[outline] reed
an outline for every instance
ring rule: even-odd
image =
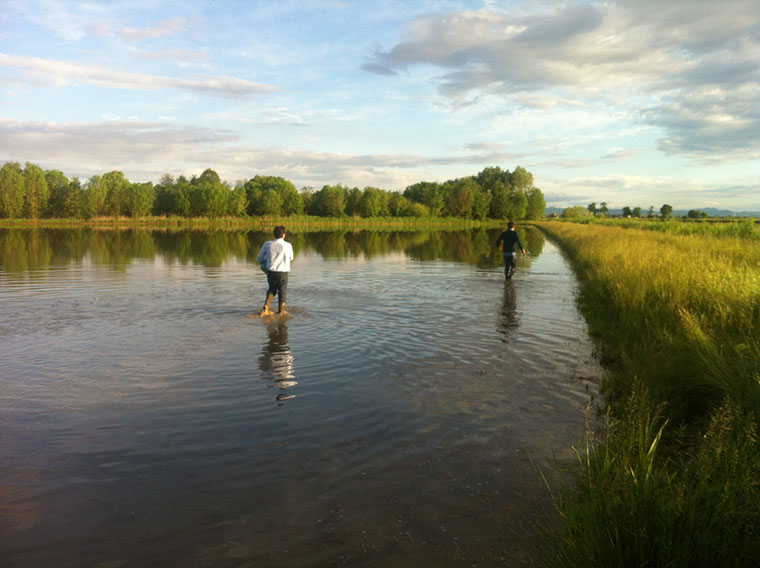
[[[579,471],[569,477],[558,503],[565,523],[564,546],[555,552],[554,563],[561,566],[755,566],[760,560],[760,444],[757,437],[760,400],[760,243],[749,233],[744,236],[705,232],[686,235],[597,224],[544,223],[539,226],[560,242],[576,266],[581,284],[579,301],[607,369],[603,389],[610,412],[597,433],[587,432],[585,452],[577,452]]]

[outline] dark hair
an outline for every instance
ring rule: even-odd
[[[509,228],[507,229],[511,229],[515,228],[515,223],[513,222],[509,222],[507,227]]]
[[[283,237],[286,233],[286,228],[283,226],[276,226],[274,229],[274,237],[278,239]]]

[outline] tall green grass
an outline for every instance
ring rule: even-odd
[[[499,220],[480,220],[456,218],[428,217],[375,217],[371,218],[349,217],[334,218],[305,215],[295,215],[286,217],[177,217],[179,216],[134,218],[128,217],[101,217],[89,219],[0,219],[0,228],[73,228],[84,227],[109,229],[132,228],[165,229],[234,230],[246,229],[271,231],[275,225],[284,225],[290,230],[411,230],[437,230],[503,226],[507,222]]]
[[[760,242],[752,238],[705,233],[682,235],[595,224],[545,223],[540,227],[559,241],[575,263],[582,286],[579,300],[607,368],[603,389],[609,408],[608,419],[595,435],[589,432],[584,450],[577,453],[581,473],[572,474],[558,502],[565,524],[564,545],[553,558],[557,566],[756,566],[760,561],[760,444],[757,437],[760,414]]]

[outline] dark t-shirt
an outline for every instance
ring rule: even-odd
[[[518,245],[520,250],[524,249],[519,236],[516,230],[509,229],[503,232],[502,232],[496,242],[496,246],[498,247],[500,243],[504,242],[503,252],[506,253],[514,252],[514,247],[516,243]]]

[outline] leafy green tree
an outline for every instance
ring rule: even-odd
[[[414,217],[421,218],[429,216],[429,212],[428,208],[424,205],[420,203],[408,202],[408,204],[399,210],[399,216],[406,217]]]
[[[128,192],[130,184],[121,171],[112,171],[103,175],[100,182],[103,187],[106,194],[106,201],[105,208],[107,212],[116,217],[120,216],[127,210]]]
[[[586,207],[578,206],[573,206],[565,209],[562,214],[562,218],[572,219],[576,219],[589,218],[592,216],[590,211]]]
[[[631,217],[633,212],[631,208],[632,207],[626,206],[624,208],[623,206],[622,215],[625,217]]]
[[[156,198],[154,203],[153,214],[159,216],[176,214],[175,203],[175,190],[173,177],[167,173],[162,176],[159,182],[155,187],[156,194]]]
[[[193,189],[189,181],[184,176],[180,176],[177,180],[174,186],[174,192],[175,198],[174,205],[176,214],[183,217],[190,217],[193,212],[193,208],[192,197]]]
[[[533,175],[524,168],[520,166],[517,166],[511,176],[512,186],[516,192],[521,192],[527,195],[527,192],[533,188],[534,180]]]
[[[442,185],[435,182],[428,182],[422,181],[407,187],[402,195],[413,202],[420,203],[427,207],[431,216],[440,216],[444,207],[444,190]]]
[[[544,215],[546,207],[546,202],[542,191],[538,188],[535,187],[528,191],[527,200],[527,206],[525,218],[531,220],[540,220]]]
[[[18,162],[6,162],[0,169],[0,216],[8,218],[18,218],[22,216],[24,210],[25,198],[25,182],[23,172]]]
[[[377,188],[371,187],[366,187],[363,192],[360,204],[360,213],[363,218],[388,216],[390,213],[388,208],[388,204],[390,197],[388,193]]]
[[[66,201],[68,196],[70,183],[67,177],[59,170],[48,170],[44,172],[49,191],[49,199],[46,214],[51,217],[56,218],[62,218],[66,216]]]
[[[106,214],[106,204],[107,190],[105,186],[101,181],[101,177],[97,175],[93,175],[89,179],[84,189],[86,198],[86,203],[85,218],[90,218]]]
[[[342,185],[334,186],[325,185],[323,188],[313,194],[310,205],[310,214],[327,217],[341,217],[345,215],[345,208],[346,190]]]
[[[229,199],[229,204],[227,214],[233,216],[243,216],[246,214],[247,204],[247,194],[245,186],[241,183],[237,183],[234,189],[230,194]]]
[[[652,206],[650,206],[647,213],[647,218],[652,219],[650,218],[654,218],[655,214],[654,213],[654,207]]]
[[[248,202],[247,209],[248,215],[290,215],[299,214],[304,211],[304,199],[291,182],[280,177],[258,175],[246,182],[245,186]],[[266,196],[267,204],[262,203],[267,189],[278,193],[280,205],[278,213],[270,213],[275,201],[271,195]]]
[[[133,183],[128,186],[126,200],[126,206],[128,214],[133,218],[144,217],[150,214],[153,208],[156,197],[156,192],[152,182],[144,183]]]
[[[484,220],[489,215],[490,205],[492,198],[491,193],[483,189],[476,181],[472,186],[473,190],[473,201],[471,215],[473,219]]]
[[[44,172],[39,166],[26,161],[24,172],[25,198],[25,214],[27,218],[35,219],[40,217],[41,213],[47,209],[49,198],[49,190]]]
[[[708,214],[705,212],[698,209],[693,209],[688,211],[687,216],[688,218],[692,219],[707,218]]]
[[[480,187],[473,177],[468,178],[462,178],[445,182],[442,187],[444,202],[444,207],[443,211],[444,215],[452,217],[469,218],[472,216],[472,211],[475,195],[479,191]]]
[[[595,215],[597,211],[596,203],[594,201],[587,206],[587,209],[593,214],[591,215]]]
[[[259,199],[259,204],[257,208],[259,215],[272,216],[278,216],[282,215],[282,211],[283,201],[281,196],[274,188],[265,188],[261,193]]]
[[[304,211],[308,212],[311,210],[311,206],[313,198],[315,192],[313,188],[309,186],[305,186],[300,189],[299,194],[301,198],[304,205]]]
[[[357,186],[347,191],[346,198],[345,213],[349,216],[361,216],[361,204],[363,193]]]
[[[493,194],[497,187],[508,188],[512,188],[512,174],[508,171],[503,170],[497,166],[487,167],[477,174],[475,178],[479,185],[485,190],[493,195]]]
[[[81,219],[87,218],[89,213],[88,197],[78,178],[76,177],[69,182],[69,186],[64,206],[64,213],[66,217]]]
[[[400,193],[394,192],[390,195],[390,199],[388,201],[388,206],[389,214],[394,217],[398,217],[402,216],[402,211],[412,203]]]
[[[514,221],[525,218],[527,213],[528,201],[525,193],[516,191],[509,196],[509,203],[508,218]]]
[[[642,211],[641,207],[635,207],[632,211],[631,215],[635,218],[640,218],[641,216]]]
[[[509,205],[510,187],[503,182],[499,180],[492,184],[491,189],[491,196],[489,216],[495,219],[506,219],[509,214]]]
[[[200,176],[192,178],[190,182],[191,192],[191,207],[193,215],[215,217],[222,216],[227,212],[229,198],[230,188],[221,181],[217,172],[212,169],[208,168]]]
[[[672,216],[673,208],[671,205],[667,204],[663,204],[660,209],[660,213],[662,217],[662,218],[666,219],[671,217]]]
[[[603,216],[607,216],[609,214],[609,210],[608,205],[605,201],[600,204],[600,208],[599,211]]]

